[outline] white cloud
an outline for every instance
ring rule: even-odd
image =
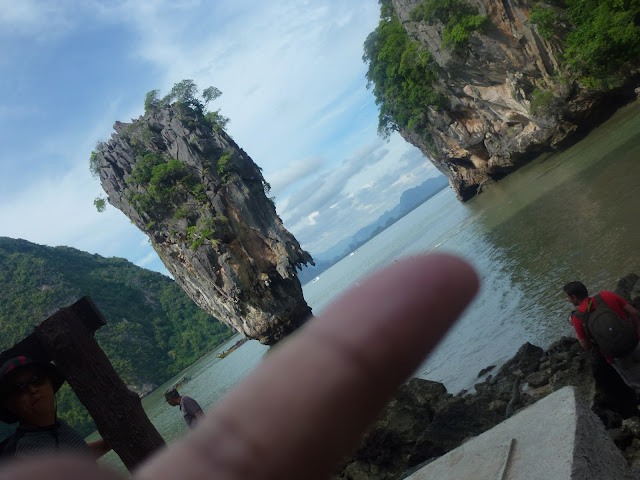
[[[150,252],[145,256],[137,261],[135,264],[141,267],[145,267],[150,264],[156,261],[158,258],[157,254],[154,252]]]
[[[400,187],[404,188],[408,185],[415,185],[416,181],[416,172],[410,172],[399,177],[396,181],[391,184],[390,188]]]
[[[282,216],[289,228],[297,237],[305,249],[317,254],[322,252],[339,241],[374,221],[385,212],[395,207],[404,191],[419,184],[438,173],[430,163],[425,164],[424,158],[419,150],[407,144],[397,135],[393,135],[387,143],[377,139],[361,147],[356,154],[342,162],[339,168],[325,175],[315,184],[309,184],[299,187],[298,191],[291,194],[286,210],[282,210]],[[308,220],[308,216],[313,212],[320,213],[313,225]]]
[[[324,166],[325,160],[321,157],[317,156],[302,160],[290,162],[285,168],[272,173],[265,176],[271,185],[273,193],[277,196],[289,186],[293,183],[298,182],[318,172]]]
[[[0,28],[2,37],[11,34],[38,40],[45,40],[66,33],[73,27],[65,14],[66,9],[63,1],[54,1],[22,0],[18,1],[8,0],[0,0]]]
[[[316,218],[319,216],[320,212],[316,211],[315,211],[308,216],[307,219],[309,225],[316,225],[317,223]]]

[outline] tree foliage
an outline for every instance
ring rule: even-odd
[[[96,207],[97,211],[101,213],[105,211],[106,207],[106,199],[100,196],[94,199],[94,206]]]
[[[553,90],[542,90],[538,88],[535,88],[531,95],[530,110],[530,114],[537,115],[549,112],[550,109],[554,107],[554,106],[558,100],[554,94]]]
[[[119,258],[105,258],[67,247],[45,247],[22,240],[0,237],[0,324],[3,334],[0,338],[0,348],[6,349],[33,332],[33,327],[58,309],[69,305],[82,296],[90,295],[109,323],[95,334],[97,340],[122,378],[131,386],[139,386],[145,383],[161,384],[230,337],[233,332],[195,305],[174,281],[158,273],[145,270]],[[83,435],[91,432],[95,427],[88,414],[68,387],[63,387],[58,395],[58,413]]]
[[[640,59],[640,0],[549,0],[536,3],[531,11],[531,22],[537,25],[538,31],[543,38],[549,39],[556,38],[563,43],[563,59],[565,67],[578,78],[581,83],[588,88],[609,89],[620,85],[626,77],[630,66],[636,65]]]
[[[553,8],[538,1],[531,10],[530,15],[530,21],[537,26],[538,31],[542,37],[548,40],[552,39],[556,30],[556,26],[560,20],[559,17]]]
[[[216,132],[221,129],[224,130],[229,122],[229,118],[222,115],[219,109],[214,111],[210,111],[206,113],[205,118],[209,123]]]
[[[487,17],[478,14],[477,9],[465,3],[461,0],[428,0],[417,6],[410,14],[410,18],[414,21],[421,21],[429,24],[440,23],[444,25],[443,36],[443,47],[460,47],[467,43],[469,35],[471,32],[481,29],[486,23]]]
[[[566,39],[565,59],[568,67],[579,75],[586,86],[596,88],[610,88],[619,85],[623,79],[621,68],[629,62],[637,62],[640,58],[640,0],[568,0],[566,12],[573,27]]]
[[[220,97],[223,93],[217,87],[211,86],[205,88],[200,96],[198,88],[195,82],[191,79],[184,79],[174,85],[168,94],[160,100],[159,95],[159,89],[150,90],[146,95],[144,105],[146,114],[161,107],[167,107],[173,105],[183,117],[199,117],[204,116],[215,130],[224,129],[229,122],[229,118],[222,115],[219,110],[211,111],[206,110],[207,105]]]
[[[391,132],[406,128],[419,132],[428,124],[427,109],[430,106],[437,109],[447,105],[447,99],[436,91],[434,85],[438,78],[437,67],[429,51],[420,48],[418,43],[410,40],[405,30],[394,13],[389,1],[381,1],[381,19],[376,30],[369,35],[364,44],[363,62],[368,63],[367,80],[367,88],[373,87],[373,92],[380,110],[378,132],[387,137]]]
[[[213,101],[218,98],[222,95],[222,93],[218,88],[211,86],[206,88],[202,91],[202,96],[205,102],[205,105],[212,101]]]
[[[149,113],[152,110],[157,108],[161,105],[161,101],[158,97],[159,93],[159,89],[155,89],[148,92],[145,97],[144,108],[145,106],[145,113]]]
[[[147,151],[144,155],[140,154],[136,158],[136,162],[131,173],[125,181],[130,187],[126,193],[131,204],[141,217],[147,216],[152,217],[156,214],[160,214],[175,210],[177,215],[187,195],[190,194],[200,201],[206,201],[205,185],[200,183],[193,168],[178,160],[156,152]],[[135,186],[143,186],[146,193]]]
[[[97,154],[95,151],[92,151],[90,155],[90,159],[89,161],[91,174],[96,178],[99,178],[99,167],[98,163]]]

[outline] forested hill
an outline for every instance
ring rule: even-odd
[[[161,274],[140,268],[122,258],[106,258],[67,247],[46,247],[22,240],[0,237],[0,347],[4,350],[31,333],[35,325],[58,309],[69,305],[84,295],[90,296],[109,323],[96,333],[96,338],[120,375],[131,389],[141,392],[147,391],[162,383],[231,336],[232,331],[195,305],[173,280]],[[62,417],[84,433],[91,431],[93,427],[88,417],[66,385],[59,396],[59,409]]]

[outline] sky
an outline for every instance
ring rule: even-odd
[[[200,1],[194,0],[0,0],[0,235],[52,246],[64,245],[108,257],[124,257],[137,265],[168,274],[146,237],[114,206],[99,214],[92,201],[104,192],[89,172],[88,159],[97,142],[109,139],[115,120],[127,122],[143,114],[145,93],[158,88],[163,96],[179,80],[193,79],[201,89],[214,85],[224,94],[210,106],[231,119],[226,130],[262,169],[285,226],[312,255],[323,252],[397,205],[402,192],[439,174],[426,157],[396,134],[385,140],[377,135],[378,110],[372,92],[366,88],[366,66],[362,61],[363,43],[379,22],[378,0],[269,0]]]

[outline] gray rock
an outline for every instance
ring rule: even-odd
[[[583,402],[594,411],[604,424],[614,429],[610,434],[631,465],[640,466],[640,433],[634,392],[628,389],[606,362],[593,359],[590,353],[582,350],[575,338],[563,337],[544,351],[539,347],[527,343],[520,348],[515,356],[502,366],[494,377],[477,384],[475,394],[463,392],[451,396],[440,383],[415,378],[403,386],[368,433],[354,456],[345,460],[336,478],[343,479],[395,480],[415,470],[414,465],[423,465],[454,449],[466,441],[498,424],[504,419],[507,402],[513,399],[513,392],[517,377],[525,373],[527,381],[542,385],[535,387],[531,386],[512,403],[513,412],[517,412],[565,386],[572,385]],[[547,370],[552,364],[557,368],[552,376]]]
[[[268,188],[259,168],[243,150],[220,128],[214,128],[199,115],[167,107],[153,110],[129,124],[116,122],[111,140],[99,146],[96,158],[101,182],[110,203],[127,215],[138,228],[148,235],[152,245],[176,281],[200,307],[247,337],[269,345],[275,343],[304,323],[312,312],[304,300],[295,268],[312,260],[282,223],[265,192]],[[149,175],[132,175],[137,164],[143,165],[145,154],[179,162],[176,168],[158,176],[153,185]]]
[[[633,418],[624,419],[622,423],[622,428],[627,430],[636,438],[640,438],[640,417],[631,417]]]
[[[533,373],[526,377],[526,381],[529,386],[535,388],[540,387],[546,385],[549,381],[549,377],[550,377],[548,373],[543,371],[539,371]]]
[[[613,292],[630,302],[634,298],[640,294],[640,285],[638,281],[640,277],[633,273],[627,275],[621,279],[619,281],[615,291]]]

